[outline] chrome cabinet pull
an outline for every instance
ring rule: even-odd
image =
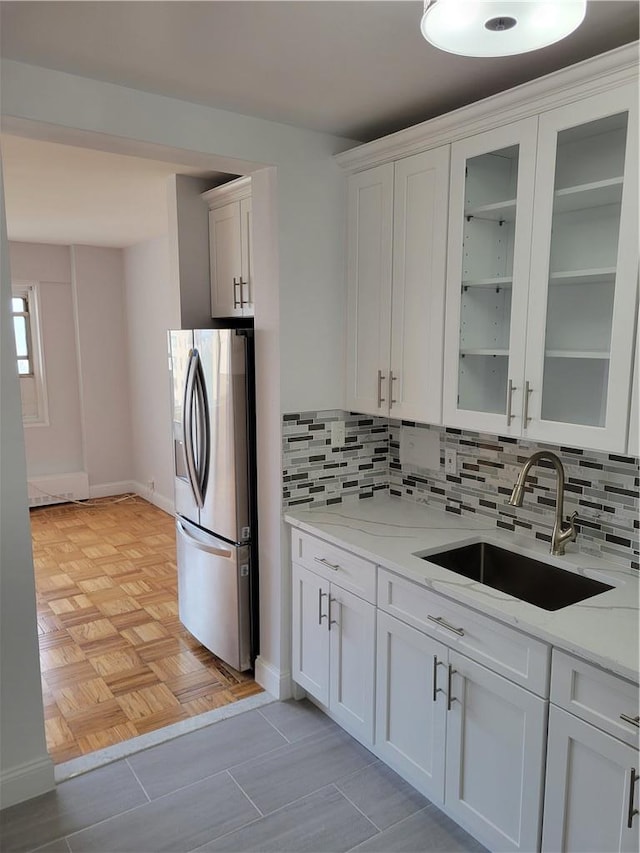
[[[383,402],[386,402],[385,398],[382,397],[382,383],[386,376],[385,377],[380,369],[377,373],[378,377],[378,397],[377,402],[378,408],[381,408]]]
[[[243,297],[243,286],[246,285],[248,290],[249,281],[244,281],[243,276],[240,276],[238,282],[240,289],[240,296],[239,305],[241,308],[245,305],[249,304],[249,299],[245,300]]]
[[[326,559],[321,557],[316,557],[313,558],[317,562],[329,568],[333,571],[339,571],[341,568],[341,566],[337,564],[333,564]]]
[[[625,714],[621,714],[620,719],[636,727],[640,728],[640,716],[631,717]]]
[[[628,813],[627,828],[631,829],[634,816],[640,813],[638,809],[634,809],[633,802],[634,804],[635,786],[636,782],[640,779],[640,776],[636,773],[636,769],[632,767],[630,774],[629,800],[628,809]]]
[[[433,657],[433,702],[435,703],[437,700],[437,693],[446,692],[441,688],[437,688],[437,666],[445,666],[444,662],[439,661],[436,654]]]
[[[456,697],[452,697],[452,676],[458,672],[454,669],[453,669],[451,664],[448,665],[447,688],[447,711],[450,711],[452,706],[452,702],[459,701]]]
[[[233,289],[234,309],[242,307],[242,290],[240,290],[240,300],[237,299],[236,292],[236,287],[241,286],[241,280],[234,276],[233,279]]]
[[[394,398],[393,391],[393,383],[396,382],[398,377],[393,375],[393,371],[391,369],[389,376],[389,409],[398,401]]]
[[[511,378],[508,381],[507,406],[507,425],[509,426],[511,422],[515,417],[512,412],[512,408],[513,392],[517,390],[517,387],[513,385]]]
[[[527,424],[533,419],[529,414],[529,397],[533,390],[530,386],[530,382],[527,380],[525,384],[523,406],[524,410],[523,413],[523,423],[526,429]]]
[[[433,622],[440,626],[454,633],[459,636],[464,636],[464,629],[456,627],[447,622],[444,618],[439,616],[437,617],[428,614],[427,616],[428,620]]]
[[[342,608],[342,603],[337,599],[329,596],[329,609],[328,630],[331,631],[331,625],[339,625],[338,620],[332,619],[331,616],[332,616],[331,611],[331,606],[333,602],[337,602],[340,606],[340,611]]]
[[[321,625],[322,623],[322,619],[327,618],[327,614],[322,614],[322,598],[329,594],[325,593],[320,589],[318,589],[318,624]]]

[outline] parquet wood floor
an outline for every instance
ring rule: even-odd
[[[118,503],[112,497],[92,502],[93,506],[68,504],[31,509],[31,520],[38,612],[38,626],[47,747],[56,764],[261,692],[250,673],[237,673],[205,649],[184,628],[178,619],[174,519],[138,496]]]

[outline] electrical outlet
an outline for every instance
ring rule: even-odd
[[[445,451],[445,472],[451,474],[456,474],[457,470],[457,455],[454,449],[447,448]]]
[[[150,493],[153,493],[155,489],[155,480],[152,478],[147,481],[147,488]]]
[[[346,432],[345,421],[333,421],[331,424],[331,446],[335,448],[344,446],[346,438]]]

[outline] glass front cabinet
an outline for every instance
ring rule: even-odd
[[[638,141],[635,87],[629,86],[461,141],[452,145],[445,358],[444,423],[471,429],[606,450],[626,451],[628,415],[638,286]]]

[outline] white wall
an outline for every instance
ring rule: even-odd
[[[41,282],[39,292],[41,335],[48,401],[48,423],[26,426],[25,439],[28,475],[34,476],[75,472],[84,470],[74,303],[69,247],[44,244],[20,243],[11,242],[10,247],[10,259],[12,275],[15,280],[33,280]]]
[[[39,794],[53,786],[53,765],[46,752],[36,624],[36,605],[29,519],[27,505],[26,470],[19,387],[9,309],[11,288],[2,178],[0,170],[0,347],[0,634],[0,670],[2,678],[0,697],[0,801],[3,807]]]
[[[173,509],[173,454],[171,434],[171,412],[168,364],[167,329],[180,328],[179,297],[176,288],[171,286],[169,267],[169,240],[165,235],[123,250],[129,369],[132,448],[132,479],[140,492],[170,513]],[[147,484],[151,479],[156,483],[153,494],[147,494]]]
[[[288,560],[282,549],[281,496],[281,411],[312,408],[342,408],[343,395],[342,347],[346,301],[344,294],[344,177],[331,155],[352,146],[352,141],[20,63],[3,59],[0,79],[4,128],[7,132],[179,162],[217,171],[254,174],[253,189],[256,285],[256,348],[259,378],[269,384],[258,391],[258,475],[260,534],[261,655],[257,668],[259,680],[275,693],[284,693],[289,685],[290,653],[289,649]],[[273,225],[263,219],[267,212],[275,223],[275,247],[270,239]]]
[[[91,497],[127,491],[132,474],[128,363],[123,274],[123,255],[120,249],[86,246],[73,246],[71,250],[73,282],[76,306],[81,414],[84,438],[84,470],[88,472]]]

